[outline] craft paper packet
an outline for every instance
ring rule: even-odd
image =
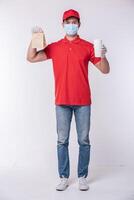
[[[40,33],[33,33],[32,38],[32,48],[37,48],[41,49],[45,47],[46,46],[46,42],[44,33],[38,32]]]

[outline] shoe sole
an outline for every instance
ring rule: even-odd
[[[79,188],[80,191],[85,191],[89,190],[89,188],[85,189],[81,189]]]
[[[90,189],[88,189],[78,189],[81,191],[86,191]]]

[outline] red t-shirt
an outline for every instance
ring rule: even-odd
[[[101,60],[101,58],[96,58],[94,54],[94,49],[93,44],[83,39],[81,39],[79,35],[74,40],[70,41],[66,38],[66,36],[62,39],[56,42],[54,42],[48,45],[44,50],[46,54],[48,59],[52,59],[53,64],[53,68],[55,83],[55,104],[59,105],[63,104],[70,105],[90,105],[91,103],[91,92],[88,79],[88,63],[89,61],[95,64]]]

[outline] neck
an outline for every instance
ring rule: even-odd
[[[77,34],[72,36],[66,34],[66,38],[71,41],[78,37],[78,35]]]

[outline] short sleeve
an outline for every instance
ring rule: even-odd
[[[44,52],[47,56],[47,59],[52,59],[53,55],[53,44],[51,44],[53,43],[49,44],[45,47]]]
[[[92,44],[90,47],[90,52],[89,61],[90,61],[94,64],[95,64],[101,61],[101,57],[95,57],[94,49],[94,45]]]

